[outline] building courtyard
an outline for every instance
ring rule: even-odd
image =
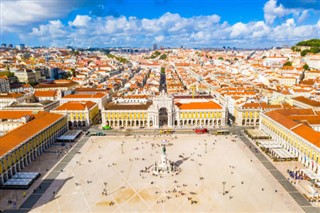
[[[134,211],[143,212],[304,212],[298,204],[242,142],[234,136],[193,135],[147,136],[119,136],[91,137],[71,160],[33,207],[32,212],[130,212]],[[161,144],[165,139],[167,143],[166,148],[168,159],[176,163],[182,171],[178,174],[165,173],[159,176],[143,171],[159,160],[162,150]]]

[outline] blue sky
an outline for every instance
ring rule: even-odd
[[[24,43],[31,46],[43,45],[48,46],[58,46],[63,47],[67,45],[82,47],[112,47],[117,46],[130,47],[151,47],[154,42],[160,46],[213,47],[229,46],[254,48],[259,47],[269,47],[277,45],[291,45],[301,40],[313,38],[320,38],[320,0],[314,0],[103,0],[12,0],[0,0],[0,10],[1,43]]]

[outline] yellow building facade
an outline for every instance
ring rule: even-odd
[[[63,104],[54,110],[51,110],[52,113],[58,113],[56,114],[66,115],[68,119],[68,126],[70,127],[77,128],[88,127],[93,124],[97,122],[100,118],[100,112],[97,104],[93,102],[89,101],[84,102],[78,101],[72,101]]]
[[[261,120],[260,129],[272,137],[272,139],[280,144],[287,150],[296,157],[308,168],[319,174],[320,174],[320,133],[313,130],[312,128],[300,123],[296,123],[296,126],[294,121],[290,121],[285,116],[281,116],[281,109],[279,116],[278,110],[272,112],[266,113],[261,115]]]
[[[0,138],[0,144],[2,149],[0,151],[0,184],[5,182],[9,179],[15,174],[31,163],[38,156],[44,152],[51,144],[55,142],[55,139],[67,131],[67,119],[65,116],[44,112],[33,120],[24,125],[19,127]]]

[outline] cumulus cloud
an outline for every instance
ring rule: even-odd
[[[69,22],[70,27],[71,26],[80,27],[84,27],[88,26],[90,21],[92,18],[90,16],[84,15],[77,15],[75,19],[73,20],[75,21]]]
[[[280,18],[285,16],[295,11],[296,10],[292,10],[284,8],[282,4],[281,3],[278,7],[277,5],[277,1],[275,0],[269,0],[269,1],[265,3],[264,8],[264,17],[266,21],[267,24],[272,24],[275,20],[276,18],[280,17]]]
[[[312,13],[316,15],[319,13],[313,9],[296,7],[294,8],[288,8],[284,6],[279,2],[282,2],[289,3],[285,1],[270,0],[265,3],[263,10],[264,12],[264,18],[266,22],[266,23],[270,25],[274,23],[276,19],[282,19],[290,15],[290,16],[294,18],[300,23],[304,22],[310,15]],[[302,1],[301,4],[297,4],[297,6],[302,5],[304,5]],[[309,2],[310,4],[311,2],[312,1],[317,1],[315,0],[309,0]],[[317,3],[320,4],[320,2]],[[307,1],[308,1],[308,0],[304,0]]]
[[[317,36],[320,29],[320,19],[318,24],[300,26],[294,18],[288,18],[282,23],[275,26],[270,26],[264,21],[258,21],[245,23],[239,22],[231,25],[226,22],[221,22],[219,15],[205,16],[197,16],[188,18],[182,17],[178,14],[166,13],[158,18],[151,19],[121,16],[119,17],[108,16],[104,17],[76,16],[74,20],[64,24],[60,20],[52,21],[32,29],[32,32],[28,36],[31,38],[37,37],[46,43],[56,46],[60,46],[71,45],[80,47],[95,46],[99,47],[114,46],[134,46],[149,47],[155,42],[165,46],[180,46],[180,45],[192,47],[212,47],[225,45],[243,47],[269,46],[287,44],[292,44],[300,40]]]
[[[31,40],[37,45],[65,46],[70,45],[80,47],[94,46],[98,47],[115,46],[134,46],[149,47],[155,42],[165,46],[213,47],[220,46],[254,47],[258,46],[263,47],[286,44],[293,44],[298,40],[319,37],[320,21],[316,15],[317,11],[304,7],[299,8],[287,7],[284,0],[268,0],[263,6],[264,20],[254,21],[245,23],[241,22],[231,24],[226,21],[222,22],[220,16],[216,14],[205,16],[184,17],[178,14],[168,12],[157,18],[146,18],[128,17],[100,12],[105,10],[104,5],[98,5],[101,11],[92,11],[87,15],[78,15],[67,23],[61,21],[67,14],[80,4],[76,1],[52,1],[14,0],[1,1],[2,11],[1,15],[2,19],[1,29],[3,33],[20,31],[29,32],[20,34],[20,40],[29,44]],[[317,0],[305,0],[310,3]],[[314,23],[309,20],[311,16]]]
[[[4,31],[14,31],[22,27],[33,23],[37,23],[55,18],[61,18],[72,10],[77,3],[74,1],[44,1],[22,0],[12,0],[8,1],[0,1],[1,7],[1,20],[2,18],[1,26]]]

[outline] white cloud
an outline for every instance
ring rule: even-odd
[[[139,19],[135,17],[126,17],[122,16],[117,18],[111,16],[103,17],[78,16],[72,21],[65,25],[58,20],[50,22],[33,29],[29,36],[30,39],[38,38],[44,42],[59,46],[71,45],[80,47],[95,46],[99,47],[112,46],[136,46],[149,47],[155,42],[159,43],[164,46],[179,46],[210,47],[228,45],[228,46],[249,47],[254,47],[258,46],[263,47],[286,44],[293,44],[297,41],[317,36],[320,29],[320,19],[318,24],[299,26],[294,18],[286,18],[284,22],[275,26],[270,26],[264,21],[260,21],[245,23],[239,22],[231,25],[226,22],[220,22],[220,17],[216,15],[210,16],[199,16],[187,18],[183,17],[177,14],[166,13],[160,17],[153,19]]]
[[[163,41],[164,37],[163,35],[160,35],[155,37],[155,41],[159,43],[159,42]]]
[[[21,0],[11,0],[9,1],[2,1],[0,2],[2,10],[0,15],[2,20],[2,25],[3,31],[15,31],[23,26],[26,26],[33,23],[37,23],[55,18],[61,18],[73,9],[73,4],[77,4],[73,1],[68,2],[60,1],[43,1]]]
[[[306,21],[308,17],[309,19],[309,13],[308,12],[310,11],[306,10],[303,10],[299,18],[298,19],[298,23],[301,23],[305,21],[305,19]]]
[[[69,22],[70,27],[71,26],[80,27],[84,27],[88,26],[89,23],[91,19],[92,18],[86,15],[77,15],[74,21],[73,22]]]
[[[273,24],[276,18],[281,18],[291,13],[294,13],[295,11],[296,10],[288,9],[284,8],[282,4],[281,3],[278,7],[276,4],[277,4],[277,0],[269,0],[269,1],[265,3],[263,10],[264,10],[264,17],[266,21],[267,24]]]

